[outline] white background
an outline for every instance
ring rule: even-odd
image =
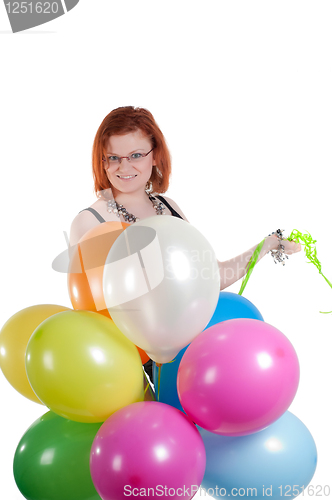
[[[0,205],[1,229],[1,288],[0,327],[13,314],[30,305],[52,303],[71,307],[66,285],[66,276],[52,271],[51,262],[66,246],[63,230],[69,232],[71,221],[79,211],[94,202],[91,168],[91,149],[95,133],[104,116],[115,107],[126,105],[142,106],[152,111],[168,142],[173,160],[173,175],[168,195],[177,202],[188,218],[211,242],[219,260],[227,260],[256,244],[268,233],[278,228],[308,230],[317,241],[317,250],[325,275],[332,280],[330,200],[332,156],[331,142],[332,124],[332,4],[328,1],[234,1],[208,0],[204,2],[181,0],[172,1],[81,0],[77,7],[64,16],[48,24],[23,33],[11,34],[4,6],[0,4],[1,94]],[[300,388],[290,409],[306,424],[316,441],[319,459],[312,485],[331,485],[331,372],[332,316],[318,313],[332,310],[332,291],[313,265],[307,264],[303,252],[292,257],[285,267],[275,265],[268,255],[257,266],[243,294],[260,309],[265,320],[287,335],[297,351],[301,367]],[[19,395],[0,373],[0,496],[7,500],[22,499],[12,477],[12,459],[18,442],[31,423],[47,410]],[[227,289],[238,293],[240,282]]]

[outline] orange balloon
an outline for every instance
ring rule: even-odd
[[[112,319],[106,306],[103,291],[103,277],[104,265],[108,254],[114,242],[117,238],[130,224],[119,221],[116,222],[112,221],[103,223],[89,230],[71,250],[69,271],[68,276],[68,288],[71,302],[75,310],[85,310],[97,312],[107,317]],[[138,350],[143,364],[147,362],[150,358],[143,350],[136,346]]]
[[[142,364],[144,364],[150,359],[149,357],[144,350],[143,351],[140,347],[136,346],[136,347],[138,350],[139,354],[141,358]]]
[[[93,228],[83,235],[78,244],[71,249],[70,263],[68,277],[68,286],[70,298],[74,309],[79,310],[88,310],[101,313],[110,318],[104,299],[103,290],[103,276],[104,264],[111,247],[116,239],[129,224],[114,221],[101,224]]]

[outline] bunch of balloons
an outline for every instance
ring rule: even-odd
[[[240,295],[221,292],[218,264],[213,249],[202,234],[185,221],[169,216],[146,218],[132,226],[120,223],[104,223],[88,232],[70,252],[68,290],[74,310],[54,305],[33,306],[19,312],[9,319],[0,332],[0,366],[8,381],[23,395],[38,403],[46,405],[50,410],[29,428],[18,445],[14,459],[14,477],[21,492],[28,500],[115,500],[130,496],[148,496],[192,498],[201,484],[213,496],[232,495],[242,487],[248,497],[250,488],[256,489],[256,496],[296,496],[296,491],[284,489],[288,485],[308,486],[316,465],[316,448],[310,433],[298,419],[287,411],[295,395],[299,380],[299,366],[296,354],[290,342],[280,331],[264,322],[257,308]],[[153,359],[157,399],[150,402],[145,391],[142,366],[149,358]]]
[[[184,412],[197,424],[205,445],[206,455],[206,470],[201,486],[211,497],[234,496],[264,498],[297,497],[308,486],[315,472],[317,461],[317,450],[310,432],[298,418],[287,410],[296,393],[299,381],[299,363],[294,349],[289,341],[279,330],[264,322],[262,315],[254,305],[242,296],[227,292],[220,292],[218,304],[214,314],[206,329],[188,346],[181,351],[173,362],[160,367],[154,363],[154,377],[159,400],[171,405]]]

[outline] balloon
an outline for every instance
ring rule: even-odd
[[[109,251],[117,237],[130,225],[126,223],[110,221],[96,226],[85,233],[78,243],[71,250],[68,278],[68,288],[70,299],[75,310],[87,310],[99,313],[111,318],[105,303],[103,291],[103,275],[104,265]],[[142,349],[138,348],[143,363],[145,363],[150,359]]]
[[[245,435],[258,431],[271,424],[285,412],[291,403],[296,393],[299,381],[299,365],[295,350],[290,342],[279,330],[268,324],[254,319],[233,319],[214,325],[203,332],[191,344],[183,356],[178,371],[178,389],[180,401],[187,414],[195,423],[209,431],[224,435],[235,436]]]
[[[130,340],[146,351],[150,358],[159,363],[171,361],[181,349],[200,333],[210,320],[217,304],[220,287],[220,279],[218,265],[213,249],[203,235],[187,222],[171,216],[146,218],[127,228],[115,241],[107,257],[104,273],[104,295],[106,304],[115,323]]]
[[[115,411],[124,406],[143,399],[143,377],[141,361],[136,348],[118,329],[111,320],[97,313],[86,311],[69,311],[60,313],[43,322],[35,331],[28,344],[26,354],[26,366],[28,378],[33,389],[43,403],[56,413],[66,418],[80,422],[103,422]]]
[[[101,500],[91,480],[89,468],[90,449],[94,438],[101,424],[89,424],[73,422],[58,416],[52,412],[48,412],[33,423],[24,435],[18,444],[14,458],[14,476],[17,486],[24,497],[30,500]]]
[[[177,376],[179,365],[188,345],[177,354],[175,359],[170,363],[163,364],[160,368],[153,362],[153,376],[156,392],[158,395],[158,401],[168,404],[184,412],[179,399],[177,389]],[[263,317],[256,307],[247,299],[237,294],[228,292],[220,292],[217,306],[211,319],[206,328],[223,321],[236,318],[249,318],[261,320],[263,321]],[[159,378],[160,380],[160,388],[159,385]]]
[[[244,297],[235,293],[228,292],[220,292],[219,297],[218,303],[213,315],[209,323],[206,328],[207,328],[223,321],[239,318],[249,318],[264,321],[262,316],[260,312],[254,304]]]
[[[182,358],[188,347],[188,345],[180,351],[172,362],[163,364],[159,367],[153,362],[153,381],[155,388],[156,397],[158,401],[172,406],[183,412],[185,412],[180,402],[177,390],[177,379],[178,369]]]
[[[295,498],[310,482],[316,469],[317,453],[315,443],[308,429],[297,417],[290,412],[286,412],[281,418],[262,431],[246,436],[237,437],[223,436],[211,433],[203,429],[199,429],[206,449],[206,470],[201,486],[205,489],[206,493],[216,498],[234,496],[259,500],[287,498]]]
[[[25,355],[27,344],[32,334],[39,324],[51,316],[58,313],[69,309],[63,306],[47,304],[28,307],[11,316],[2,328],[0,332],[0,367],[8,381],[17,391],[27,398],[35,402],[42,404],[33,391],[27,377],[25,367]]]
[[[127,496],[157,496],[163,498],[171,496],[178,498],[190,499],[197,490],[203,477],[205,469],[205,451],[202,439],[195,425],[182,413],[168,405],[156,402],[142,402],[130,405],[113,414],[102,426],[95,437],[91,450],[90,467],[92,479],[97,491],[103,500],[121,500]]]
[[[150,358],[149,357],[145,352],[145,351],[137,346],[136,347],[139,353],[141,360],[142,364],[144,364],[148,362]]]
[[[110,249],[117,238],[129,224],[120,222],[111,221],[103,223],[87,231],[77,244],[71,250],[68,278],[68,289],[73,308],[77,310],[88,310],[101,313],[110,318],[104,299],[102,283],[103,275],[103,268]]]

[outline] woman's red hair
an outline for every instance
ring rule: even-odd
[[[147,110],[143,108],[136,108],[132,106],[116,108],[106,116],[100,126],[94,139],[92,155],[92,164],[94,180],[94,188],[96,193],[110,188],[110,183],[107,177],[104,169],[105,145],[109,138],[114,135],[122,135],[140,130],[149,138],[154,149],[153,154],[157,166],[153,168],[150,180],[152,183],[152,191],[159,193],[163,193],[167,191],[169,184],[169,179],[171,172],[171,160],[169,151],[164,136],[156,123],[152,114]]]

